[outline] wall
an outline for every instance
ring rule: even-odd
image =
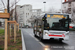
[[[75,2],[72,2],[71,6],[71,10],[72,16],[73,23],[75,23]]]
[[[31,23],[28,22],[28,19],[31,18],[32,12],[32,5],[28,4],[22,6],[24,6],[24,25],[28,25],[31,26]]]
[[[68,3],[62,4],[63,8],[62,6],[62,12],[65,13],[67,12],[68,7]]]
[[[41,9],[32,9],[32,16],[40,16],[42,13]]]

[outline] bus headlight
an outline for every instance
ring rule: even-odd
[[[69,35],[69,33],[66,33],[66,35]]]
[[[47,31],[46,33],[45,31],[45,35],[48,35]]]

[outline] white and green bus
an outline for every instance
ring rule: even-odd
[[[69,40],[69,15],[67,14],[46,14],[42,16],[41,15],[41,19],[40,17],[35,19],[34,24],[33,30],[34,34],[34,36],[37,36],[41,39],[39,40],[46,39],[59,39],[59,41],[65,40]]]

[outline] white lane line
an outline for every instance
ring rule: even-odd
[[[25,32],[29,33],[30,37],[31,36],[37,41],[44,47],[46,46],[36,38],[35,38],[33,33],[28,31]],[[31,34],[30,35],[30,33],[31,33]]]
[[[23,35],[22,30],[21,30],[22,42],[22,50],[26,50],[25,42],[24,39]]]
[[[33,36],[33,35],[29,34],[31,36],[37,41],[40,41]]]
[[[44,48],[45,46],[42,42],[39,42]]]
[[[46,46],[36,38],[30,34],[29,35],[31,36],[37,41],[44,47]]]

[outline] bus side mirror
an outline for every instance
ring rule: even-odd
[[[46,17],[43,17],[42,20],[45,21],[46,21]]]

